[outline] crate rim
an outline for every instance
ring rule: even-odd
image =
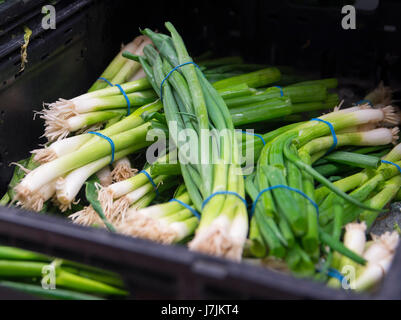
[[[287,274],[282,274],[264,267],[256,266],[242,262],[238,263],[227,259],[211,256],[191,251],[186,248],[175,245],[163,245],[143,239],[130,237],[119,234],[113,234],[103,229],[97,229],[73,224],[64,218],[27,211],[17,208],[0,207],[0,235],[9,237],[10,246],[15,240],[23,242],[18,247],[32,250],[25,242],[37,244],[37,251],[46,254],[57,252],[57,248],[76,250],[75,243],[81,243],[82,256],[91,257],[114,263],[123,263],[125,268],[131,266],[150,267],[149,259],[172,264],[179,270],[187,272],[186,276],[194,276],[217,281],[237,281],[257,286],[258,291],[264,288],[276,290],[290,295],[307,299],[380,299],[384,298],[391,299],[400,298],[387,293],[384,282],[376,295],[357,294],[329,288],[325,284],[316,283],[309,279],[299,279]],[[215,266],[224,271],[224,278],[218,272],[214,275],[208,272]],[[52,243],[40,244],[44,238],[52,238]],[[122,254],[124,261],[117,261],[117,251]],[[206,266],[206,272],[198,271],[199,264]],[[401,247],[399,247],[395,257],[401,257]],[[395,271],[393,264],[388,275]],[[136,259],[136,255],[147,259]],[[94,252],[88,252],[93,249],[98,249]],[[72,241],[71,245],[66,243]]]

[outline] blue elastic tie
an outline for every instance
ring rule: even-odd
[[[262,135],[248,132],[246,131],[242,131],[242,133],[250,135],[252,135],[261,139],[263,143],[264,147],[266,144],[266,143]]]
[[[282,96],[283,98],[284,94],[283,90],[281,86],[272,86],[280,89],[281,98]]]
[[[103,77],[99,77],[98,80],[101,80],[106,82],[109,86],[113,87],[114,85],[107,79]]]
[[[193,208],[187,204],[178,199],[174,198],[169,201],[169,202],[173,202],[173,201],[177,202],[190,211],[191,211],[192,214],[198,218],[199,221],[200,219],[200,214]]]
[[[361,105],[366,103],[370,105],[372,108],[373,106],[373,105],[371,101],[369,100],[363,99],[365,100],[361,100],[356,103],[357,105]]]
[[[127,115],[130,115],[130,110],[131,104],[130,106],[130,101],[126,93],[123,88],[122,88],[120,84],[117,84],[113,85],[110,81],[103,77],[99,77],[98,79],[107,82],[111,87],[116,86],[120,91],[123,95],[127,103]]]
[[[316,118],[314,118],[309,121],[317,121],[322,122],[328,125],[330,129],[333,139],[333,144],[327,152],[326,154],[330,153],[332,151],[336,148],[338,141],[333,125],[329,122],[322,119]]]
[[[205,206],[214,196],[219,195],[233,195],[240,199],[245,205],[246,207],[247,205],[246,200],[237,193],[236,192],[228,191],[218,191],[214,193],[213,193],[204,200],[202,206],[202,210]]]
[[[318,216],[319,214],[319,208],[317,204],[308,196],[303,192],[295,188],[290,187],[285,185],[276,185],[264,189],[260,191],[252,205],[251,213],[251,217],[252,216],[256,208],[257,203],[260,198],[265,192],[280,188],[289,189],[287,190],[293,191],[299,194],[309,201],[315,208]]]
[[[344,276],[337,270],[333,268],[329,268],[327,273],[329,277],[335,278],[338,279],[341,284],[344,278]]]
[[[110,143],[112,153],[111,155],[111,159],[110,164],[114,162],[115,148],[115,146],[113,140],[107,136],[104,135],[98,132],[90,131],[86,133],[93,134],[102,138],[106,140]]]
[[[115,86],[119,88],[120,91],[123,95],[127,103],[127,115],[130,115],[130,110],[131,104],[130,106],[130,101],[126,93],[123,89],[120,84],[116,84]]]
[[[390,164],[396,167],[401,174],[401,167],[397,164],[393,162],[384,160],[381,160],[381,162],[386,164]]]
[[[158,187],[157,186],[148,172],[144,170],[143,170],[139,172],[139,174],[142,173],[146,176],[154,188],[156,193],[157,198],[159,195]]]
[[[160,87],[160,98],[162,102],[163,100],[163,95],[162,91],[164,82],[166,81],[173,72],[183,66],[187,65],[192,64],[198,68],[199,69],[201,68],[195,63],[191,61],[179,65],[173,68],[166,76],[162,81]]]

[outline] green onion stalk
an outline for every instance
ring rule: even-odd
[[[63,266],[58,266],[52,263],[55,267],[56,275],[55,279],[56,281],[55,285],[58,287],[65,288],[70,290],[92,294],[123,296],[127,295],[126,291],[101,282],[99,281],[83,277],[65,270],[64,270]],[[22,278],[42,277],[42,271],[49,263],[33,261],[2,260],[1,260],[0,261],[0,277],[5,278],[11,278],[15,279]]]
[[[345,133],[336,134],[337,139],[337,143],[336,147],[349,146],[377,146],[386,145],[391,143],[395,144],[399,138],[399,131],[398,127],[390,129],[384,128],[380,128],[368,131]],[[316,161],[318,156],[324,156],[328,149],[332,146],[334,142],[334,138],[332,136],[328,136],[312,140],[300,149],[300,152],[305,152],[311,155],[311,156],[315,155],[314,160]]]
[[[352,197],[360,201],[364,201],[366,205],[375,208],[380,209],[393,199],[398,191],[399,185],[399,172],[396,166],[383,163],[375,170],[367,169],[338,181],[334,182],[335,186],[345,192],[349,192]],[[329,209],[331,199],[334,195],[330,193],[325,186],[316,190],[316,197],[321,210],[319,218],[320,224],[329,230],[332,226],[331,221],[333,218]],[[358,218],[365,220],[369,228],[377,216],[377,213],[367,211],[350,204],[345,204],[343,209],[345,213],[345,217],[343,224],[350,222]],[[384,157],[384,160],[390,161],[400,165],[401,163],[401,147],[398,145],[393,148],[389,154]]]
[[[308,86],[286,87],[281,89],[277,87],[271,87],[266,89],[263,93],[254,95],[250,97],[241,97],[229,99],[226,100],[226,103],[229,108],[233,108],[254,103],[261,102],[267,100],[281,97],[281,94],[290,98],[293,103],[311,102],[318,101],[322,101],[326,100],[327,96],[327,89],[322,85],[310,85]]]
[[[335,93],[334,96],[330,96],[328,100],[324,101],[300,103],[292,103],[291,97],[285,96],[262,100],[262,101],[231,108],[230,112],[235,126],[241,126],[256,122],[267,121],[272,121],[270,120],[286,117],[295,113],[306,112],[332,108],[336,106],[338,102],[338,97]]]
[[[121,50],[106,69],[101,75],[100,77],[108,80],[113,84],[121,84],[125,83],[135,76],[136,74],[140,72],[140,65],[127,60],[122,56],[122,52],[126,51],[130,52],[134,54],[141,54],[144,46],[150,43],[150,41],[147,37],[143,36],[138,36],[131,42],[122,48]],[[107,82],[99,78],[91,87],[88,92],[94,92],[102,89],[108,86]]]
[[[59,299],[64,300],[102,300],[102,298],[92,295],[84,294],[69,290],[61,289],[57,289],[53,290],[45,289],[38,285],[23,283],[12,281],[8,281],[0,280],[0,286],[23,292],[36,296],[41,297],[48,299],[52,299],[57,300]]]

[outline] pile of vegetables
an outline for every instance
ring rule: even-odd
[[[401,145],[397,145],[399,116],[391,102],[391,90],[382,86],[366,95],[365,100],[343,109],[336,91],[337,79],[302,79],[289,67],[245,64],[240,57],[232,57],[194,61],[189,55],[182,38],[171,23],[165,23],[170,35],[143,29],[143,34],[122,50],[88,92],[68,100],[62,99],[46,105],[39,115],[45,122],[44,136],[49,141],[44,147],[32,151],[32,157],[18,162],[7,192],[1,200],[2,205],[16,205],[31,210],[66,216],[75,223],[103,228],[130,236],[143,238],[166,244],[188,245],[189,249],[239,261],[280,262],[292,274],[325,282],[332,286],[344,286],[344,271],[350,266],[356,270],[356,290],[373,288],[382,277],[378,265],[387,272],[398,242],[397,232],[374,237],[366,242],[367,232],[383,209],[396,198],[401,185]],[[168,142],[148,138],[156,131],[164,134]],[[181,132],[192,132],[191,146]],[[355,243],[352,229],[358,229],[360,243]],[[342,283],[333,278],[333,270],[342,277]],[[248,130],[256,127],[263,132],[256,134]],[[155,155],[156,161],[149,161],[149,154]],[[380,248],[388,250],[381,257]]]

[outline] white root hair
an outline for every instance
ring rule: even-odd
[[[49,115],[60,119],[66,120],[70,118],[79,114],[76,110],[76,109],[75,105],[73,101],[60,98],[59,100],[53,103],[48,104],[44,104],[45,108],[40,112],[37,113],[41,115],[45,116]]]
[[[113,212],[113,208],[114,196],[112,189],[111,189],[107,187],[101,187],[98,192],[98,201],[99,201],[105,215],[107,219],[109,219],[114,216]]]
[[[134,212],[130,210],[130,217],[120,224],[117,228],[118,231],[126,235],[137,237],[149,240],[163,244],[170,244],[174,243],[178,235],[176,231],[169,227],[169,224],[160,222],[160,220],[145,216],[137,211]]]
[[[219,216],[206,228],[198,229],[193,240],[189,244],[189,249],[212,255],[224,257],[237,261],[240,261],[242,254],[243,246],[243,242],[239,243],[229,235],[231,224],[225,216]]]
[[[111,173],[114,182],[118,182],[126,180],[130,178],[135,175],[138,171],[137,169],[132,168],[130,163],[128,159],[123,158],[121,159],[116,161],[114,168]]]
[[[53,160],[57,159],[57,154],[50,148],[45,147],[45,148],[40,149],[36,149],[30,152],[34,155],[34,161],[39,163],[42,164],[53,161]]]
[[[382,122],[392,125],[398,125],[399,121],[399,117],[396,113],[394,107],[390,105],[387,106],[381,109],[383,111],[384,117]]]
[[[400,131],[398,127],[395,127],[391,129],[392,137],[393,135],[392,144],[395,145],[396,145],[399,139],[399,133]]]
[[[45,137],[51,142],[58,140],[60,140],[66,138],[70,133],[70,132],[67,120],[58,117],[52,114],[46,114],[42,113],[40,117],[40,118],[45,120],[45,131],[43,135],[43,137]]]
[[[109,215],[110,217],[109,219],[116,222],[117,223],[123,223],[126,219],[127,211],[129,210],[131,202],[130,201],[125,195],[117,200],[113,203],[111,211]]]
[[[96,224],[102,227],[106,227],[105,226],[103,222],[95,211],[92,206],[87,206],[82,210],[70,215],[69,218],[75,223],[80,224],[86,226],[90,226],[94,224]]]

